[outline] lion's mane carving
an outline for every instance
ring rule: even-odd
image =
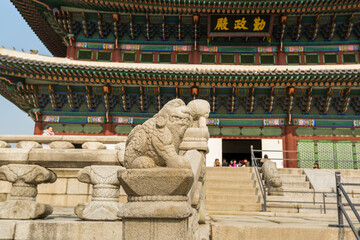
[[[146,121],[144,124],[136,126],[129,135],[126,143],[125,154],[125,168],[144,168],[161,167],[163,166],[177,168],[191,168],[188,160],[178,154],[180,144],[186,130],[189,126],[191,122],[190,110],[181,99],[175,99],[170,101],[152,118]]]

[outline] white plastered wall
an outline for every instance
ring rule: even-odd
[[[269,152],[265,150],[278,150],[283,151],[282,139],[263,139],[261,140],[262,148],[262,157],[266,154],[267,154],[270,160],[274,161],[277,165],[278,168],[283,168],[283,152]]]
[[[220,138],[210,138],[208,141],[209,152],[206,156],[206,166],[209,167],[213,167],[214,162],[217,157],[221,163],[222,161],[222,139]]]

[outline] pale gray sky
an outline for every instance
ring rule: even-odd
[[[27,24],[10,0],[0,0],[0,46],[4,46],[8,49],[13,49],[14,46],[20,52],[23,48],[27,53],[31,49],[35,49],[39,50],[39,54],[51,56],[50,52],[49,52]],[[6,99],[0,95],[0,135],[17,134],[33,134],[34,128],[34,122],[28,115],[28,114],[22,111]]]

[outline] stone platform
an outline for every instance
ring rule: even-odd
[[[349,228],[341,229],[328,227],[328,224],[336,224],[336,216],[332,214],[299,214],[264,212],[242,212],[242,215],[213,215],[207,216],[207,223],[202,231],[210,231],[212,240],[230,240],[234,239],[251,240],[304,240],[302,239],[333,240],[337,239],[346,240],[351,240],[356,239]],[[122,232],[122,221],[83,221],[76,217],[71,208],[55,208],[53,214],[42,220],[0,220],[0,240],[67,240],[71,239],[82,240],[114,240],[112,239],[121,240]]]

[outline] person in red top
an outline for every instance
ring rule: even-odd
[[[45,131],[44,129],[43,135],[55,135],[53,131],[53,128],[50,126],[49,125],[46,129]]]

